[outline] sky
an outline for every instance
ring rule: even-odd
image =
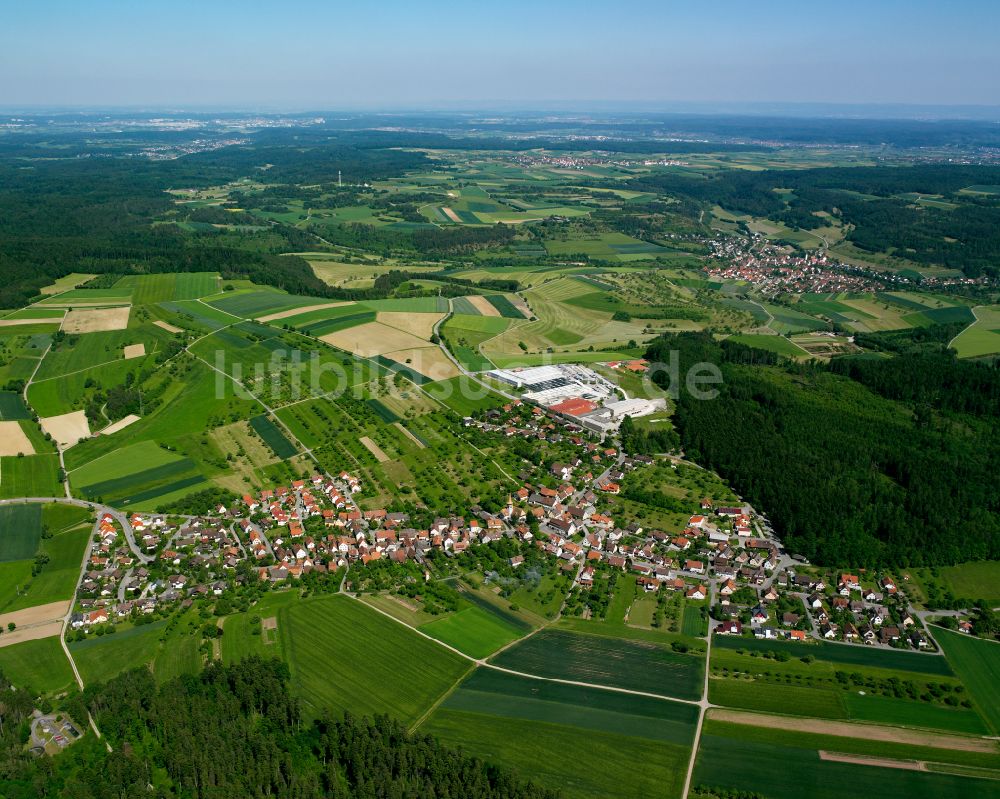
[[[490,2],[291,0],[264,3],[253,0],[71,0],[0,0],[0,107],[114,106],[280,110],[383,109],[585,108],[605,104],[669,109],[671,103],[779,103],[1000,105],[1000,4],[997,0],[735,1],[727,0],[549,0]]]

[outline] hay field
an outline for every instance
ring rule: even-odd
[[[35,449],[18,421],[0,421],[0,456],[15,456],[20,454],[29,455],[35,454]]]
[[[483,316],[492,317],[496,317],[501,315],[498,309],[493,306],[484,296],[478,295],[471,295],[464,298]]]
[[[39,422],[44,432],[48,433],[62,447],[72,446],[82,439],[90,437],[91,433],[86,413],[82,410],[51,417],[40,418]]]
[[[258,317],[256,321],[264,323],[285,319],[291,317],[322,310],[354,304],[348,301],[339,301],[295,308],[292,308]]]
[[[444,317],[444,313],[414,313],[383,311],[379,311],[376,316],[376,320],[381,323],[416,336],[429,342],[436,324]]]
[[[429,342],[412,334],[376,321],[321,336],[319,339],[330,345],[363,357],[369,357],[395,351],[429,346]]]
[[[127,360],[140,357],[144,357],[146,353],[145,344],[139,343],[140,344],[126,345],[123,349],[124,358]]]
[[[63,321],[62,330],[67,333],[79,334],[95,332],[122,330],[127,329],[131,306],[122,306],[124,307],[87,309],[81,308],[74,308],[69,311]]]
[[[111,435],[127,427],[135,422],[140,420],[139,416],[131,414],[101,430],[98,434],[101,435]]]
[[[184,332],[182,328],[177,327],[166,322],[161,320],[157,320],[152,323],[155,325],[166,331],[174,334]]]
[[[383,357],[407,366],[434,381],[445,380],[457,376],[461,373],[454,364],[437,346],[425,344],[423,347],[406,349],[383,353]]]

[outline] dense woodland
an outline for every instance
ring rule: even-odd
[[[21,691],[12,691],[0,675],[5,697],[0,710],[0,795],[12,799],[63,797],[75,799],[127,799],[138,798],[230,799],[235,796],[310,799],[556,799],[559,794],[522,781],[511,772],[444,747],[428,736],[411,735],[397,722],[387,717],[367,718],[325,716],[307,723],[289,692],[287,665],[254,657],[229,668],[213,662],[199,676],[187,676],[159,685],[146,668],[128,672],[103,685],[88,688],[68,709],[80,719],[90,710],[112,751],[89,735],[57,758],[32,759],[22,748],[32,701]]]
[[[789,550],[824,564],[860,566],[955,563],[964,560],[1000,557],[1000,433],[995,426],[999,373],[990,367],[957,361],[949,354],[901,354],[889,359],[836,361],[830,367],[774,362],[774,355],[761,353],[757,365],[749,366],[748,348],[717,342],[709,334],[681,334],[657,339],[646,354],[649,360],[667,362],[671,349],[680,353],[681,376],[692,363],[709,362],[720,366],[724,380],[716,400],[697,400],[683,389],[677,402],[676,421],[687,457],[718,471],[740,493],[771,517]]]

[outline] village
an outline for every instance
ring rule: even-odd
[[[77,637],[106,633],[117,624],[142,624],[202,599],[213,601],[265,582],[276,589],[304,578],[336,580],[341,588],[348,570],[381,561],[415,565],[428,581],[439,571],[435,556],[458,559],[472,547],[488,546],[507,538],[527,553],[533,549],[571,577],[578,612],[587,617],[613,582],[605,579],[610,572],[632,575],[640,592],[677,595],[710,608],[714,635],[805,641],[809,638],[917,650],[935,648],[893,577],[819,571],[786,554],[765,518],[747,505],[721,506],[706,497],[681,530],[646,529],[636,520],[615,520],[605,509],[608,499],[618,496],[627,475],[656,463],[650,455],[631,456],[596,439],[570,417],[516,400],[463,422],[464,426],[498,438],[542,441],[568,457],[522,473],[523,485],[508,494],[498,513],[474,507],[464,516],[439,516],[418,528],[411,525],[408,513],[360,508],[353,497],[364,489],[359,478],[345,471],[334,477],[319,474],[241,497],[233,507],[217,507],[202,517],[106,511],[98,517],[92,548],[80,582],[70,626]],[[524,554],[508,558],[514,574],[524,560]]]

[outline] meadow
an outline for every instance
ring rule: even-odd
[[[951,346],[956,350],[959,358],[969,358],[978,357],[1000,353],[1000,306],[980,306],[974,309],[976,321],[971,324],[951,341]]]

